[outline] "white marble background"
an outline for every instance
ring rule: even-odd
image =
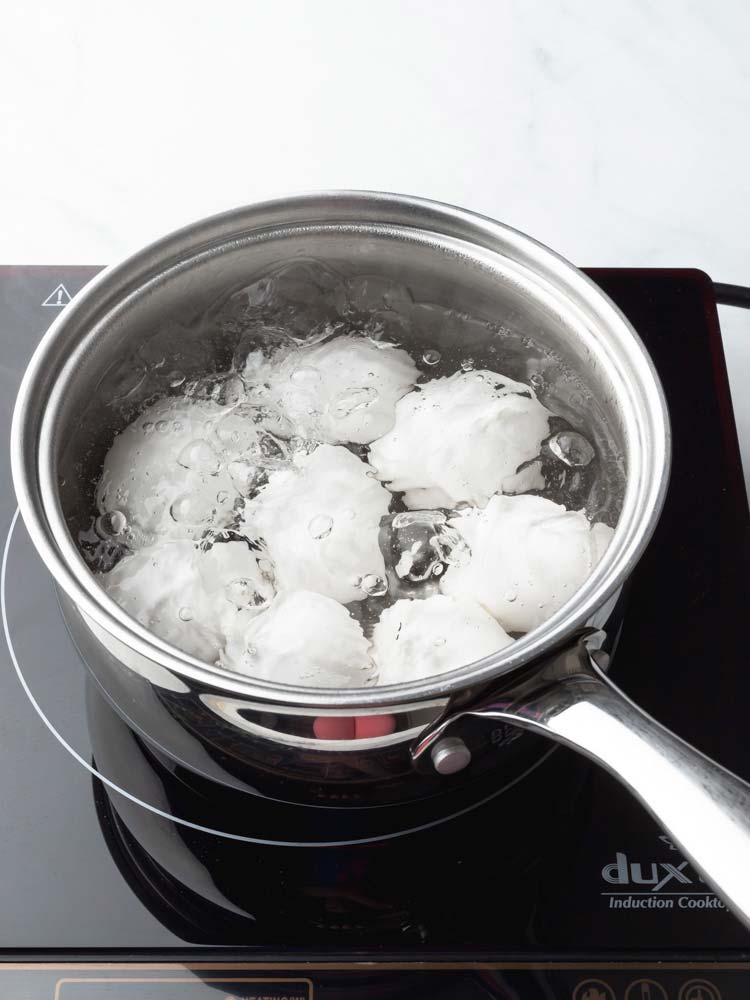
[[[699,266],[718,280],[750,283],[750,4],[745,0],[546,0],[269,0],[265,2],[134,0],[126,4],[11,0],[3,7],[0,57],[0,263],[104,263],[196,217],[274,194],[325,187],[372,188],[420,194],[478,210],[527,231],[581,265]],[[725,314],[725,338],[746,466],[750,471],[750,313]]]

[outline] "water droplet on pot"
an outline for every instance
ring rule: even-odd
[[[187,606],[184,606],[179,609],[178,616],[181,621],[187,622],[191,621],[193,617],[193,613],[191,608]]]

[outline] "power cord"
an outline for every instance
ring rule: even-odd
[[[717,303],[725,305],[733,306],[750,309],[750,287],[739,285],[714,282],[713,286]]]

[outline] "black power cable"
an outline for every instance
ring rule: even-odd
[[[750,309],[750,287],[739,285],[714,282],[713,286],[717,303],[725,305],[733,306]]]

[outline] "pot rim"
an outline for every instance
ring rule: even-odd
[[[99,273],[53,322],[32,356],[17,395],[11,431],[11,467],[19,508],[34,545],[54,579],[82,613],[132,649],[177,676],[211,690],[275,704],[346,712],[379,709],[444,698],[459,690],[483,685],[542,658],[589,621],[594,613],[622,586],[644,551],[659,518],[667,489],[671,442],[667,407],[660,381],[644,345],[622,312],[593,281],[554,251],[511,227],[457,207],[417,197],[376,192],[343,190],[306,193],[259,203],[200,220],[168,235]],[[555,295],[557,305],[573,310],[588,327],[608,331],[608,341],[598,344],[626,398],[620,399],[628,444],[626,489],[621,513],[612,542],[592,574],[559,611],[531,633],[501,651],[447,673],[396,685],[345,689],[313,688],[263,681],[205,663],[164,642],[127,615],[96,582],[69,535],[58,497],[50,423],[55,408],[49,401],[64,394],[65,373],[71,369],[70,353],[61,353],[60,342],[82,322],[86,333],[95,314],[99,318],[170,267],[182,266],[191,258],[249,236],[307,224],[387,228],[408,226],[445,242],[457,237],[472,250],[508,264],[522,260],[524,278],[537,297]]]

